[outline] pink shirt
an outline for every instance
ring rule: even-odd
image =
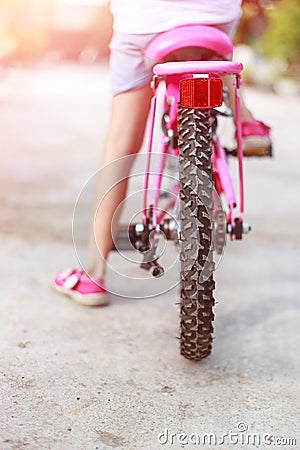
[[[226,23],[239,19],[241,14],[241,6],[242,0],[111,0],[111,10],[114,16],[114,30],[121,33],[138,34],[158,33],[181,25],[193,24],[197,23],[210,25]]]

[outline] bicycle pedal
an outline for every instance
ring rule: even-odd
[[[269,147],[258,147],[247,149],[243,149],[243,153],[244,157],[272,157],[273,155],[272,148],[271,144]]]
[[[258,147],[250,149],[243,149],[243,156],[247,158],[250,157],[269,157],[269,158],[273,157],[272,145],[267,148],[265,147]],[[225,152],[227,156],[237,157],[237,149],[229,149],[225,148]]]

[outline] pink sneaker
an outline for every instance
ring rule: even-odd
[[[109,295],[104,286],[104,279],[100,277],[97,281],[97,285],[93,280],[83,275],[83,270],[77,269],[64,269],[56,275],[52,283],[54,289],[59,292],[67,295],[80,304],[87,306],[103,306],[109,304]]]
[[[242,134],[243,152],[245,156],[272,156],[272,142],[270,136],[270,132],[271,128],[263,122],[256,120],[251,120],[247,121],[242,121]]]

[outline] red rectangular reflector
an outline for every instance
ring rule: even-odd
[[[212,108],[216,107],[221,106],[222,102],[222,80],[217,78],[193,78],[191,79],[187,79],[181,80],[180,87],[180,104],[182,107],[195,108]]]

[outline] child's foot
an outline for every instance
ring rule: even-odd
[[[271,128],[267,125],[260,121],[252,119],[254,120],[242,121],[242,136],[243,152],[245,156],[272,156],[272,142],[270,136],[270,132]]]
[[[84,274],[83,270],[75,269],[64,269],[56,275],[52,283],[54,289],[59,292],[67,295],[75,301],[86,306],[103,306],[109,304],[109,294],[104,287],[104,278],[99,278],[96,283]]]

